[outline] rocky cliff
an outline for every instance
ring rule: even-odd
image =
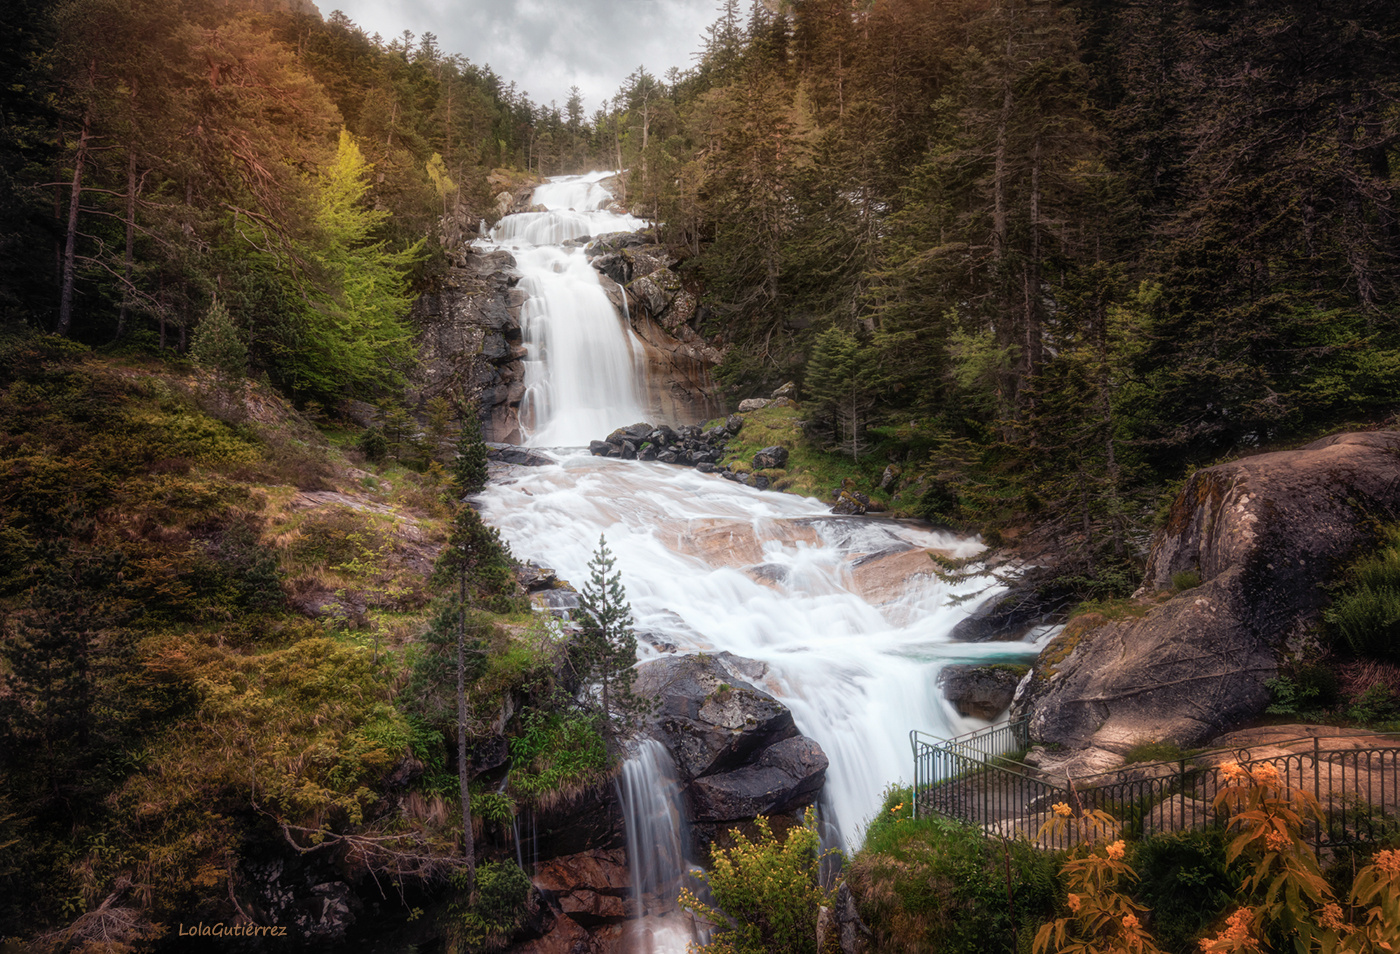
[[[1376,524],[1400,515],[1400,432],[1370,432],[1333,436],[1293,451],[1268,453],[1199,471],[1186,483],[1154,541],[1142,587],[1123,619],[1085,617],[1074,621],[1038,658],[1033,676],[1018,693],[1013,712],[1030,715],[1034,739],[1071,750],[1070,770],[1080,772],[1112,764],[1137,741],[1161,739],[1192,747],[1260,716],[1269,699],[1264,684],[1287,651],[1301,649],[1311,637],[1328,599],[1323,587],[1362,546],[1374,543]]]
[[[421,296],[412,313],[419,332],[421,363],[411,381],[409,403],[421,404],[441,394],[480,402],[484,437],[493,442],[518,443],[524,440],[519,407],[525,394],[521,308],[528,299],[509,251],[485,251],[469,244],[469,233],[450,251],[448,272],[440,287]],[[702,316],[695,293],[684,288],[674,269],[677,260],[647,233],[620,233],[598,238],[587,251],[613,303],[625,314],[645,350],[647,365],[647,398],[650,420],[675,426],[701,422],[722,413],[710,382],[710,370],[722,359],[722,353],[702,338],[697,330]]]

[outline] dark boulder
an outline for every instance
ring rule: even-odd
[[[945,696],[954,706],[960,715],[992,721],[1009,708],[1022,675],[1007,667],[976,665],[948,665],[939,673],[938,682]],[[1023,674],[1027,667],[1020,667]]]
[[[792,813],[814,802],[824,781],[828,760],[816,743],[800,735],[786,706],[752,684],[766,675],[765,665],[726,653],[662,657],[637,667],[636,691],[657,697],[658,705],[645,730],[665,745],[674,759],[693,822],[701,829],[696,836],[704,842],[713,837],[717,826],[749,820],[760,814]]]
[[[731,436],[737,435],[742,429],[744,422],[742,415],[735,413],[729,415],[724,424],[724,430]]]
[[[1062,620],[1069,607],[1077,600],[1072,588],[1056,581],[1049,571],[1041,568],[1032,568],[1012,582],[1008,591],[992,596],[976,606],[970,615],[959,621],[950,632],[950,639],[957,641],[968,642],[1021,640],[1035,627]]]
[[[510,464],[525,466],[546,466],[556,463],[553,459],[542,453],[515,445],[491,442],[487,444],[487,455],[488,459]]]
[[[770,469],[780,469],[786,467],[789,459],[789,451],[784,447],[775,445],[775,446],[766,447],[756,453],[752,460],[752,465],[755,470]]]
[[[589,443],[590,453],[594,456],[610,456],[614,453],[615,449],[614,445],[602,440],[594,440]]]

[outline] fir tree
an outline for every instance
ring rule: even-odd
[[[461,427],[457,448],[457,456],[451,468],[452,479],[455,491],[461,497],[471,496],[484,490],[487,482],[487,449],[482,436],[480,422],[476,407],[472,405],[463,409]]]
[[[574,618],[581,628],[575,651],[576,664],[585,683],[598,686],[602,717],[609,735],[626,732],[649,707],[648,701],[633,691],[637,643],[632,627],[632,615],[621,580],[621,572],[614,572],[615,561],[601,534],[599,544],[589,564],[590,575],[580,594],[580,608],[574,612]]]
[[[248,352],[237,327],[224,304],[216,297],[212,303],[206,316],[194,332],[191,348],[191,355],[198,364],[214,372],[221,382],[240,379],[246,371]]]

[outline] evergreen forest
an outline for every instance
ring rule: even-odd
[[[496,197],[561,174],[625,168],[623,203],[652,226],[700,302],[700,334],[725,355],[713,374],[727,409],[795,381],[803,437],[836,476],[870,492],[890,474],[889,508],[1055,563],[1056,585],[1074,601],[1127,597],[1136,587],[1158,513],[1194,468],[1338,431],[1400,425],[1400,4],[1385,0],[722,0],[693,67],[656,76],[640,65],[605,104],[536,104],[509,79],[440,47],[434,34],[379,36],[303,0],[4,0],[0,15],[0,940],[58,950],[131,951],[168,943],[175,923],[231,917],[232,874],[290,847],[309,867],[327,845],[407,923],[435,904],[452,905],[454,950],[498,949],[521,922],[495,917],[524,889],[504,851],[514,805],[551,806],[559,791],[607,777],[632,697],[625,595],[600,544],[591,635],[567,667],[563,633],[531,615],[513,581],[509,551],[462,500],[486,480],[472,399],[405,408],[403,394],[419,358],[412,303],[447,283],[452,249],[503,214]],[[468,791],[466,725],[486,730],[508,720],[510,789]],[[419,765],[412,813],[388,822],[375,812],[404,751]],[[466,882],[455,867],[462,821],[481,846]],[[600,711],[571,670],[613,687]],[[348,481],[384,506],[335,503]],[[377,406],[380,425],[358,428],[348,408]]]

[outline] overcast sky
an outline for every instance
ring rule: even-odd
[[[661,79],[670,67],[691,68],[705,28],[718,17],[720,0],[316,0],[324,17],[339,8],[369,35],[379,32],[387,41],[410,29],[417,36],[432,31],[445,54],[459,53],[478,66],[488,65],[507,83],[513,81],[539,105],[553,101],[563,108],[572,85],[579,86],[589,116],[617,91],[623,79],[640,65]]]

